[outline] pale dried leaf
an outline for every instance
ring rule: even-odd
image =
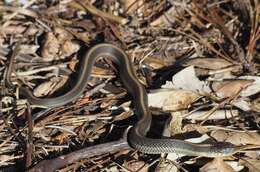
[[[57,58],[60,48],[59,40],[55,37],[54,33],[50,32],[49,31],[46,35],[45,39],[46,39],[44,44],[42,48],[41,55],[45,61],[51,61],[55,59],[56,56]]]
[[[145,58],[144,62],[146,63],[144,64],[147,64],[153,69],[157,70],[162,68],[166,66],[170,63],[168,60],[160,58],[161,57],[151,56],[153,55],[149,56],[149,58]]]
[[[174,85],[174,88],[178,88],[186,90],[189,90],[197,92],[201,94],[209,94],[211,91],[209,87],[206,82],[200,81],[196,75],[195,72],[194,66],[190,66],[188,67],[187,67],[173,76],[172,81]]]
[[[78,62],[77,60],[71,60],[68,65],[68,66],[71,71],[75,71],[76,66]]]
[[[64,29],[63,29],[59,27],[55,27],[54,30],[55,35],[58,39],[60,42],[64,42],[68,40],[71,40],[73,37],[69,32]]]
[[[234,80],[218,82],[215,82],[212,84],[212,88],[215,93],[219,98],[223,98],[234,97],[245,88],[250,85],[253,81],[251,80],[242,80],[238,79],[240,80]]]
[[[251,151],[245,152],[245,156],[252,159],[259,159],[260,154],[260,150],[255,150],[257,151]]]
[[[235,145],[251,145],[249,144],[256,145],[260,145],[260,135],[256,132],[229,132],[221,130],[219,130],[211,132],[211,136],[215,138],[216,140],[220,141],[224,141],[229,142]]]
[[[258,159],[242,158],[244,159],[239,160],[240,164],[244,165],[244,166],[248,167],[249,171],[250,172],[260,172],[260,160]]]
[[[219,158],[215,158],[214,160],[208,163],[201,168],[200,167],[200,172],[235,172],[235,170],[229,165],[222,160],[224,159]]]
[[[149,106],[152,107],[156,108],[160,108],[166,111],[176,111],[182,109],[187,109],[188,106],[195,101],[200,97],[199,95],[191,91],[180,90],[168,89],[158,89],[160,90],[156,90],[156,92],[150,93],[148,94],[148,98]]]
[[[182,129],[182,120],[183,120],[182,116],[182,112],[178,112],[180,111],[171,113],[172,118],[170,122],[170,131],[171,135],[178,134],[183,132]]]
[[[3,154],[4,155],[0,155],[0,165],[8,165],[8,163],[7,162],[13,159],[13,155],[9,156],[11,155],[7,155]]]
[[[202,136],[194,138],[185,139],[185,141],[187,141],[193,143],[201,143],[211,138],[206,134],[203,134]]]
[[[133,0],[120,0],[120,2],[122,6],[126,11],[127,9],[127,13],[125,14],[134,14],[138,9],[141,13],[144,9],[144,0],[137,0],[139,1]]]
[[[187,63],[186,61],[186,65],[190,66],[193,65],[193,66],[205,69],[215,70],[224,68],[229,66],[233,64],[223,59],[217,58],[192,58],[194,59],[190,59]]]
[[[239,113],[238,110],[218,110],[214,112],[208,117],[206,118],[210,120],[213,119],[225,119],[232,118],[238,116]],[[205,114],[206,114],[210,111],[198,111],[194,112],[190,114],[186,117],[187,119],[200,120],[205,120]]]
[[[117,166],[115,165],[111,166],[107,167],[106,166],[105,171],[110,172],[120,172]]]
[[[166,83],[160,87],[163,89],[170,89],[174,88],[174,84],[170,81],[166,81]]]
[[[131,160],[129,161],[125,161],[123,165],[125,167],[131,171],[146,172],[148,172],[148,167],[145,163],[144,161]]]
[[[114,121],[121,121],[125,119],[127,119],[134,114],[133,113],[132,111],[128,111],[126,112],[122,112],[122,113],[118,115],[113,118]]]
[[[243,76],[238,78],[241,79],[252,80],[252,84],[251,82],[245,89],[243,89],[240,95],[243,97],[246,97],[251,96],[260,92],[260,77],[258,76]]]
[[[157,27],[171,26],[172,24],[173,22],[174,24],[174,16],[176,16],[176,6],[172,6],[171,8],[164,13],[164,15],[162,15],[151,23],[150,25],[154,27],[156,26]]]
[[[74,42],[70,42],[72,41],[68,40],[64,42],[61,47],[62,51],[62,56],[60,57],[65,57],[69,56],[78,51],[80,47],[79,44],[78,44]]]
[[[23,26],[20,24],[16,25],[14,25],[6,26],[4,30],[5,34],[14,34],[12,33],[20,34],[24,33],[26,29],[27,29],[27,35],[35,35],[37,33],[41,33],[42,31],[38,29],[40,28],[33,27],[33,26],[29,28],[28,29],[24,26]],[[0,41],[1,43],[1,39],[0,37]]]
[[[167,161],[163,161],[159,163],[156,167],[155,172],[176,172],[180,171],[178,169],[174,164]]]
[[[239,98],[231,101],[232,105],[237,106],[235,107],[239,108],[244,111],[250,111],[252,110],[252,106],[250,101],[248,100],[245,99],[247,98]]]
[[[37,97],[45,96],[49,94],[51,94],[60,88],[67,82],[68,78],[67,76],[62,76],[64,77],[59,77],[51,78],[51,80],[43,83],[39,85],[33,90],[33,94]]]
[[[239,162],[235,161],[224,161],[229,165],[236,171],[242,171],[240,170],[244,169],[244,165],[243,167]]]
[[[41,46],[37,45],[30,45],[22,44],[24,45],[20,45],[20,49],[19,54],[28,54],[28,52],[31,54],[36,53],[36,52],[39,48]]]
[[[109,77],[113,76],[113,72],[111,70],[95,66],[93,66],[91,73],[92,76],[99,76],[97,77],[104,76],[105,78],[105,76]]]
[[[73,38],[71,34],[65,30],[60,28],[56,28],[55,27],[54,32],[48,32],[45,37],[45,41],[43,45],[43,47],[41,53],[42,56],[45,61],[51,61],[55,59],[63,59],[68,56],[69,56],[78,51],[80,47],[77,43],[73,42],[72,43],[72,38]]]
[[[260,97],[258,98],[253,101],[251,106],[252,110],[259,112],[260,112]]]
[[[186,124],[183,128],[183,132],[187,132],[196,131],[202,134],[206,133],[207,131],[208,133],[208,129],[205,127],[198,124]]]
[[[168,153],[167,157],[166,157],[168,160],[175,161],[181,158],[182,157],[186,156],[186,155],[178,153]]]

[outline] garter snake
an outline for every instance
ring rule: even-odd
[[[172,152],[186,154],[192,156],[201,156],[210,157],[229,156],[237,152],[236,146],[230,143],[208,144],[207,145],[201,144],[194,144],[186,141],[175,139],[166,138],[162,139],[152,139],[145,136],[150,128],[152,118],[148,106],[148,102],[147,93],[143,85],[139,82],[131,62],[126,54],[123,50],[112,44],[103,43],[94,46],[91,48],[84,54],[79,66],[77,79],[75,84],[71,90],[60,96],[51,98],[36,98],[27,87],[20,87],[20,93],[32,104],[36,104],[51,107],[57,107],[75,100],[82,95],[90,76],[92,68],[96,60],[100,57],[108,57],[117,65],[120,77],[124,85],[133,98],[133,103],[136,110],[136,114],[138,118],[138,122],[128,131],[127,136],[128,143],[131,147],[144,153],[153,154],[168,153]]]

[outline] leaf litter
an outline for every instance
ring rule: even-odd
[[[240,0],[236,1],[206,0],[164,0],[152,1],[138,0],[48,1],[21,1],[5,0],[0,2],[0,70],[1,82],[0,155],[0,169],[17,171],[34,170],[47,171],[51,170],[66,171],[208,171],[216,172],[221,171],[260,171],[259,160],[260,86],[259,72],[260,4],[259,0]],[[76,101],[65,106],[52,109],[34,105],[28,106],[26,99],[19,97],[19,88],[21,84],[29,86],[36,96],[47,96],[60,95],[71,88],[71,82],[77,74],[78,55],[98,42],[109,42],[120,46],[127,53],[134,65],[140,82],[145,86],[148,93],[149,105],[154,117],[154,124],[164,126],[168,132],[168,136],[175,137],[195,143],[229,142],[248,149],[242,149],[231,157],[209,159],[171,153],[167,155],[156,156],[143,154],[124,146],[123,142],[118,141],[122,146],[121,150],[114,149],[110,143],[123,137],[125,129],[136,122],[131,98],[117,76],[116,66],[104,58],[97,61],[91,75],[91,79],[84,94]],[[15,70],[11,76],[11,82],[16,86],[12,88],[6,86],[6,73],[12,54],[15,54]],[[92,157],[82,153],[93,146],[102,153],[97,155],[94,149]],[[48,160],[61,163],[55,169]],[[167,115],[166,124],[161,124]]]

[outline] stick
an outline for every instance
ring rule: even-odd
[[[50,172],[82,159],[83,159],[99,155],[106,153],[109,153],[119,151],[125,149],[130,149],[130,148],[126,140],[124,138],[117,141],[113,141],[108,143],[100,144],[98,145],[85,148],[72,152],[66,155],[63,155],[53,159],[45,160],[42,161],[35,166],[28,170],[28,172]]]

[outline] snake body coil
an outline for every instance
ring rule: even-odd
[[[155,139],[147,138],[146,134],[150,128],[151,122],[151,115],[148,107],[146,90],[139,82],[132,65],[127,55],[119,48],[111,44],[102,43],[104,44],[99,44],[91,48],[85,55],[80,64],[78,77],[75,86],[68,92],[60,96],[52,98],[38,98],[33,95],[29,89],[22,87],[20,91],[22,95],[26,97],[30,103],[51,107],[55,107],[63,105],[77,99],[83,92],[88,80],[89,80],[92,68],[98,57],[109,57],[118,67],[120,77],[124,85],[132,96],[137,115],[139,119],[136,125],[129,130],[128,135],[128,142],[131,147],[145,153],[154,154],[167,153],[172,152],[185,154],[189,155],[210,157],[225,156],[235,153],[235,147],[231,144],[207,145],[193,144],[185,141],[173,139]]]

